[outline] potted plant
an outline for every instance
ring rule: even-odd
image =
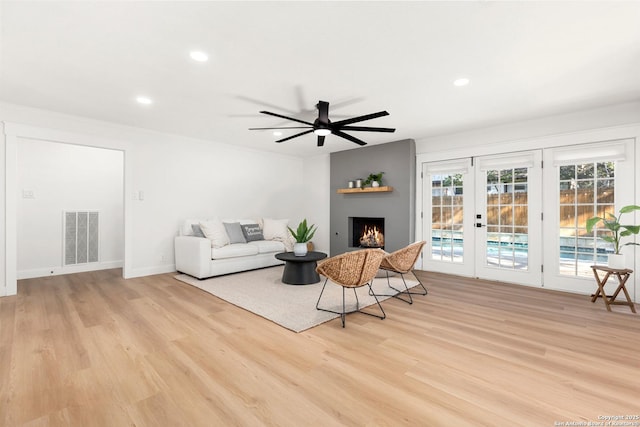
[[[318,228],[314,225],[308,226],[306,218],[298,225],[296,232],[291,227],[287,227],[296,242],[294,245],[293,251],[296,256],[305,256],[307,253],[307,242],[309,242],[315,233]]]
[[[364,182],[365,186],[370,184],[373,187],[379,187],[382,181],[382,177],[384,173],[385,172],[380,172],[376,174],[373,173],[369,174],[369,175]]]
[[[621,243],[622,238],[640,233],[640,226],[636,225],[624,225],[620,223],[622,215],[636,210],[640,210],[640,206],[634,205],[629,205],[621,208],[617,217],[609,212],[605,217],[593,217],[588,219],[586,223],[586,228],[588,233],[592,232],[594,226],[600,222],[602,222],[605,228],[611,231],[611,235],[600,237],[604,240],[613,244],[614,248],[614,253],[609,255],[608,262],[608,266],[612,268],[625,268],[624,255],[620,254],[622,247],[629,245],[640,245],[633,242]]]

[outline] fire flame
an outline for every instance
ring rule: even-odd
[[[360,239],[360,245],[363,247],[371,247],[376,248],[384,246],[384,236],[382,232],[375,226],[365,226],[364,228],[362,237]]]

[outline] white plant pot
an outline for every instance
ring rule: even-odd
[[[307,247],[307,243],[295,243],[293,249],[294,255],[297,256],[304,256],[306,255],[308,251]]]
[[[625,256],[622,254],[609,254],[608,257],[608,267],[618,269],[624,269],[625,267]]]
[[[380,185],[378,181],[372,181],[372,187],[379,187]]]

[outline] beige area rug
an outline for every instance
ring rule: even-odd
[[[339,317],[339,315],[322,311],[316,309],[316,304],[324,283],[324,276],[318,284],[304,285],[288,285],[281,282],[283,266],[278,266],[200,280],[184,274],[175,275],[176,279],[199,288],[224,300],[276,323],[294,332],[300,332],[320,324]],[[335,311],[342,311],[342,287],[329,282],[323,295],[320,306]],[[361,308],[375,304],[374,298],[368,295],[368,286],[356,289]],[[373,289],[378,294],[391,294],[395,292],[387,286],[386,276],[374,279]],[[346,289],[346,312],[355,309],[356,302],[353,290]],[[403,289],[401,276],[391,277],[391,285],[398,289]],[[405,279],[410,288],[418,284],[414,276],[406,274]],[[367,308],[373,313],[379,314],[378,306]],[[390,297],[377,297],[381,302]]]

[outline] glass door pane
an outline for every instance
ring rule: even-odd
[[[514,168],[510,169],[494,169],[486,171],[486,216],[487,240],[485,261],[487,265],[494,267],[521,270],[528,270],[528,172],[527,168]]]
[[[431,258],[435,260],[462,263],[464,259],[464,205],[463,174],[440,174],[430,176],[432,192],[431,227]]]
[[[608,255],[613,252],[613,245],[601,239],[611,233],[607,230],[597,226],[591,234],[586,232],[586,222],[590,217],[615,214],[615,161],[605,162],[598,162],[580,163],[558,167],[558,180],[559,194],[558,205],[559,213],[558,232],[559,236],[558,251],[559,275],[580,276],[592,278],[593,274],[590,266],[596,264],[606,264]]]

